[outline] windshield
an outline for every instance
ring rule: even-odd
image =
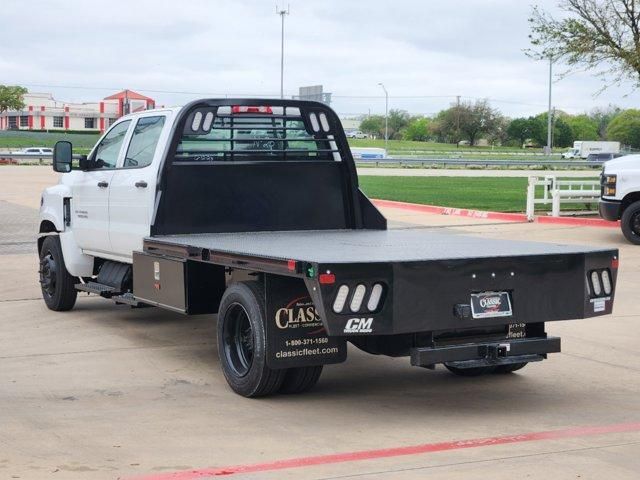
[[[175,162],[263,161],[314,160],[339,160],[338,151],[332,136],[322,132],[312,133],[304,121],[297,107],[262,107],[262,112],[237,112],[231,107],[223,107],[218,108],[215,116],[210,112],[203,112],[199,117],[197,112],[189,117],[194,124],[198,123],[198,127],[183,134],[178,145],[175,158]]]

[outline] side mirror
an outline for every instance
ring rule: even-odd
[[[71,142],[65,141],[59,141],[54,145],[53,156],[53,170],[60,173],[67,173],[71,171],[72,167],[72,146]]]

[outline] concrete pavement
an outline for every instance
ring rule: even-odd
[[[475,378],[457,378],[441,368],[431,371],[410,367],[407,359],[370,356],[352,348],[345,364],[326,367],[317,388],[305,395],[248,400],[229,391],[218,365],[215,338],[215,319],[210,316],[186,317],[156,309],[133,309],[83,295],[74,310],[65,314],[48,311],[39,297],[34,249],[20,252],[12,242],[26,242],[34,225],[41,186],[55,181],[55,174],[42,167],[0,167],[0,444],[0,478],[41,479],[124,479],[180,471],[182,480],[197,478],[201,468],[235,466],[312,456],[529,433],[593,425],[603,426],[640,423],[640,353],[638,349],[640,313],[637,303],[640,286],[640,248],[627,244],[617,229],[492,222],[387,209],[385,213],[396,227],[414,224],[472,235],[553,242],[617,246],[622,250],[615,313],[608,317],[551,324],[549,332],[563,337],[563,352],[516,374]],[[248,479],[322,479],[335,478],[394,479],[490,477],[494,479],[529,478],[636,479],[640,470],[640,430],[546,439],[408,455],[383,457],[245,474],[229,470],[229,477]]]

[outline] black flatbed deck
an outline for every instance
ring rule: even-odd
[[[199,250],[207,250],[214,254],[257,258],[278,261],[295,260],[325,264],[398,262],[432,261],[525,256],[579,254],[610,251],[608,249],[547,243],[505,240],[488,238],[416,228],[412,229],[367,230],[291,231],[195,234],[156,236],[145,238],[145,249],[163,249],[163,245],[175,252],[191,252],[191,257],[197,256]]]

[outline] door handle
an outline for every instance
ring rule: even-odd
[[[98,182],[97,186],[101,188],[107,188],[109,184],[105,181],[101,181],[99,182]]]
[[[148,186],[147,182],[142,180],[135,183],[135,187],[140,188],[146,188]]]

